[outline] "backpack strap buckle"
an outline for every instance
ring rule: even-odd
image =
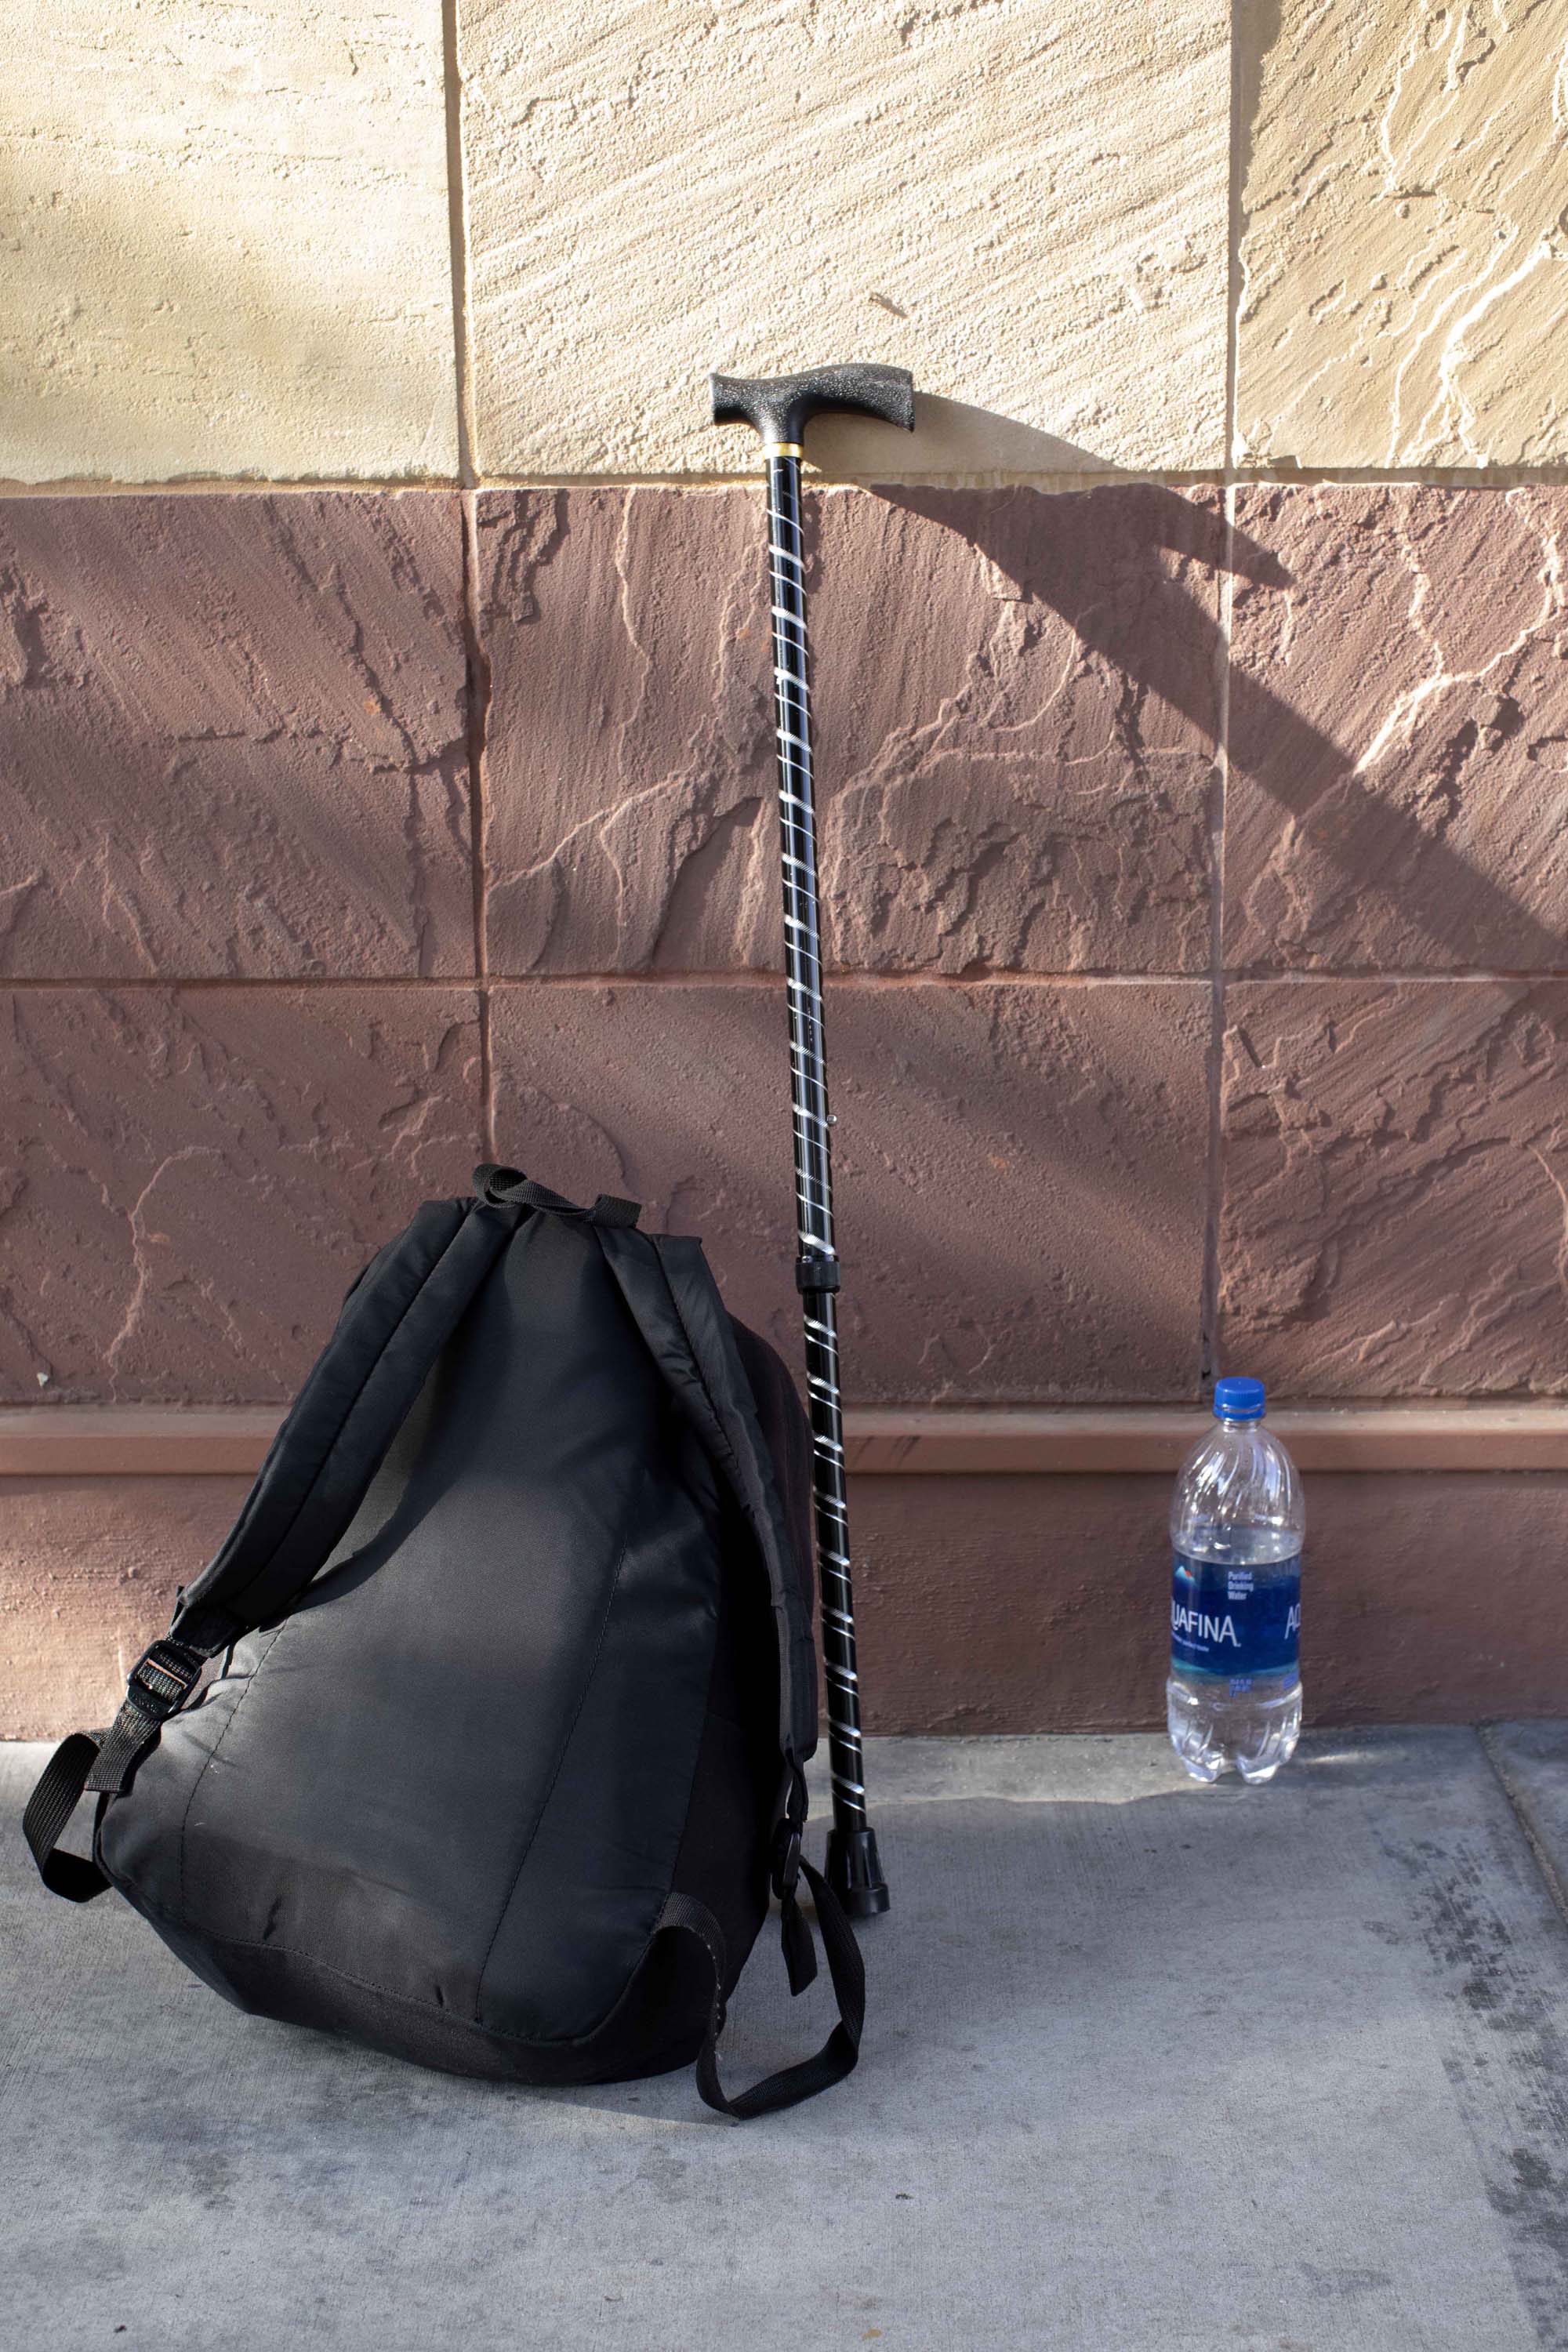
[[[801,1827],[785,1821],[779,1821],[774,1829],[772,1876],[773,1893],[783,1902],[791,1898],[799,1877],[803,1840]]]
[[[206,1661],[205,1654],[186,1643],[165,1637],[153,1643],[133,1668],[128,1681],[126,1696],[91,1767],[85,1784],[89,1793],[120,1794],[132,1768],[164,1720],[183,1706],[198,1682]]]
[[[787,1762],[774,1823],[771,1861],[772,1893],[785,1906],[793,1900],[801,1868],[803,1835],[808,1811],[808,1800],[805,1776],[794,1760]]]
[[[128,1699],[132,1697],[142,1711],[160,1722],[182,1705],[195,1686],[205,1663],[205,1657],[188,1645],[165,1637],[153,1643],[132,1669],[128,1685]]]

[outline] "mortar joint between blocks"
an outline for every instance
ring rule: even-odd
[[[487,753],[492,681],[491,669],[484,637],[476,492],[470,488],[461,492],[463,623],[465,642],[469,824],[472,892],[473,967],[478,1003],[481,1146],[484,1158],[495,1159],[495,1117],[488,944]]]
[[[441,0],[451,305],[459,485],[470,490],[478,480],[474,455],[474,406],[468,308],[468,192],[462,134],[463,90],[457,0]]]
[[[1217,1376],[1219,1347],[1220,1239],[1225,1165],[1224,1069],[1226,973],[1225,953],[1225,851],[1228,780],[1236,486],[1229,482],[1223,490],[1226,543],[1218,590],[1216,645],[1216,740],[1210,830],[1210,1032],[1208,1055],[1208,1128],[1205,1171],[1204,1228],[1199,1312],[1199,1363],[1200,1383]]]

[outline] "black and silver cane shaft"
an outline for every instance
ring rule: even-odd
[[[795,1280],[803,1299],[808,1406],[813,1439],[814,1507],[827,1706],[833,1822],[828,1851],[828,1878],[852,1912],[863,1917],[887,1909],[889,1896],[867,1813],[837,1327],[837,1264],[832,1195],[832,1128],[826,1066],[804,561],[800,508],[800,433],[810,415],[838,407],[906,425],[912,421],[912,385],[902,371],[829,368],[805,376],[747,383],[714,378],[716,420],[746,419],[762,432],[767,476],[770,582],[797,1240]]]
[[[831,1128],[824,1042],[821,953],[800,503],[800,452],[793,444],[766,446],[770,579],[797,1241],[795,1279],[803,1299],[806,1381],[814,1455],[813,1486],[834,1820],[834,1866],[846,1842],[863,1847],[868,1836],[837,1327],[837,1263],[832,1196]]]

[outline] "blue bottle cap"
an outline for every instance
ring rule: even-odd
[[[1213,1410],[1215,1417],[1230,1421],[1258,1421],[1266,1416],[1266,1394],[1264,1383],[1255,1379],[1245,1377],[1227,1377],[1215,1381],[1213,1399]]]

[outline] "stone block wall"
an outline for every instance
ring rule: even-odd
[[[832,1054],[869,1715],[884,1727],[1001,1729],[1145,1722],[1158,1712],[1165,1476],[1218,1369],[1262,1373],[1304,1432],[1313,1505],[1309,1693],[1329,1718],[1560,1710],[1568,1662],[1558,1553],[1568,1454],[1568,413],[1551,362],[1568,287],[1561,199],[1561,26],[1380,0],[945,5],[394,0],[387,5],[28,0],[0,110],[13,263],[0,432],[0,1731],[41,1732],[94,1714],[222,1528],[357,1265],[415,1203],[501,1156],[569,1192],[632,1193],[652,1224],[702,1233],[734,1307],[795,1344],[766,607],[755,445],[706,424],[705,374],[856,356],[913,369],[916,434],[835,421],[812,429],[808,520]]]

